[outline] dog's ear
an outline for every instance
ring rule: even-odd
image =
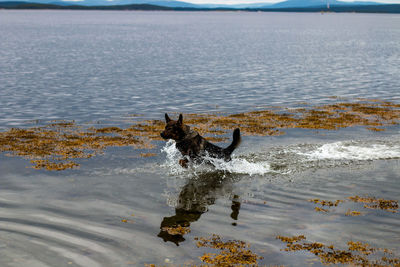
[[[178,122],[177,120],[178,124],[182,125],[183,123],[183,117],[181,113],[179,116]]]
[[[165,113],[165,117],[166,123],[170,122],[171,120],[168,115],[169,114]]]

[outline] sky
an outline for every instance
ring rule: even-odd
[[[275,3],[285,1],[283,0],[179,0],[181,1],[188,2],[196,4],[239,4],[258,3]],[[400,0],[358,0],[361,1],[367,1],[385,3],[391,3],[400,4]],[[340,1],[352,2],[354,2],[350,0],[342,0]]]

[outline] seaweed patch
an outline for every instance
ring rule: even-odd
[[[321,205],[321,207],[314,207],[314,210],[318,212],[321,212],[326,213],[330,212],[329,208],[333,207],[337,207],[340,203],[345,202],[342,200],[338,200],[332,201],[316,199],[310,199],[307,201],[312,202],[315,204]]]
[[[203,254],[200,258],[204,263],[209,264],[213,266],[242,266],[246,265],[257,266],[257,261],[264,257],[259,256],[253,252],[249,249],[250,245],[249,244],[239,240],[235,240],[223,241],[219,235],[213,235],[209,238],[197,237],[194,239],[197,240],[197,247],[205,247],[214,249],[219,250],[219,253],[207,253]]]
[[[358,203],[365,203],[363,208],[374,209],[379,209],[387,211],[394,213],[396,213],[398,208],[399,208],[399,205],[397,200],[388,200],[380,198],[378,199],[374,197],[367,197],[351,196],[353,197],[348,197],[349,200]]]
[[[344,214],[347,216],[358,216],[362,215],[362,213],[358,211],[353,211],[349,210]]]
[[[312,202],[316,204],[320,204],[322,206],[326,206],[331,207],[336,206],[334,207],[338,206],[338,204],[343,202],[343,200],[330,201],[317,199],[311,199],[308,201]]]
[[[189,227],[188,227],[177,225],[178,226],[170,227],[162,227],[161,229],[164,231],[168,232],[168,234],[173,235],[180,235],[182,236],[190,232],[191,231]]]
[[[306,237],[303,235],[289,237],[279,236],[275,237],[285,243],[287,247],[282,250],[290,252],[297,251],[307,251],[318,257],[322,264],[328,265],[333,264],[350,264],[354,266],[399,266],[400,262],[400,258],[394,257],[393,253],[386,249],[376,248],[371,247],[369,244],[360,242],[351,241],[347,242],[347,249],[340,249],[336,248],[332,245],[328,245],[318,242],[306,242]]]
[[[318,212],[330,212],[328,210],[323,208],[315,207],[314,210]]]
[[[148,157],[153,157],[157,155],[156,153],[140,153],[140,156],[145,158]]]
[[[13,128],[5,132],[0,132],[0,151],[7,151],[13,156],[20,156],[30,159],[34,169],[63,170],[77,167],[80,165],[73,160],[89,158],[97,154],[103,153],[104,149],[110,146],[132,146],[136,148],[152,148],[151,144],[145,140],[138,139],[129,129],[123,130],[117,127],[101,128],[100,129],[92,128],[84,129],[73,122],[64,122],[60,123],[52,123],[42,127],[37,127],[26,129],[19,129]]]
[[[378,100],[366,100],[362,99],[355,102],[341,102],[319,106],[310,106],[305,103],[305,107],[299,108],[293,108],[271,107],[266,109],[233,114],[185,114],[185,123],[191,126],[208,140],[214,142],[221,142],[226,140],[233,128],[240,127],[242,134],[254,136],[283,135],[285,129],[295,128],[336,130],[342,128],[356,126],[363,126],[372,131],[383,131],[386,127],[400,123],[400,104]],[[23,128],[14,128],[0,133],[0,152],[9,152],[9,155],[29,158],[35,169],[62,170],[74,168],[79,166],[75,159],[85,159],[104,152],[105,148],[113,146],[131,146],[136,149],[150,149],[155,147],[154,142],[161,140],[160,133],[164,128],[165,124],[163,120],[145,120],[135,119],[130,127],[126,128],[112,127],[97,128],[93,127],[87,128],[68,121],[54,121],[42,127]],[[154,153],[143,152],[140,156],[145,157],[155,156]]]
[[[387,200],[382,198],[378,198],[365,196],[366,197],[355,196],[351,196],[344,200],[338,200],[332,201],[316,199],[311,199],[307,201],[323,206],[321,207],[315,207],[314,210],[320,212],[324,212],[326,213],[331,211],[325,207],[331,208],[329,207],[337,207],[340,203],[344,203],[346,201],[351,201],[357,203],[364,203],[363,207],[369,209],[379,209],[393,213],[397,213],[397,209],[399,208],[398,200]],[[362,214],[361,212],[348,210],[345,214],[347,216],[358,216]]]

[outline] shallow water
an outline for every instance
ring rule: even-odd
[[[102,120],[111,118],[118,119],[129,114],[142,114],[156,119],[165,112],[247,111],[259,106],[274,105],[292,106],[305,100],[314,104],[330,101],[329,96],[399,99],[399,60],[400,21],[396,15],[328,14],[287,14],[277,13],[137,12],[1,11],[0,74],[0,111],[2,115],[0,126],[19,126],[26,120],[49,119],[70,119],[84,122]]]
[[[0,154],[0,266],[125,266],[202,264],[198,257],[213,250],[196,247],[195,237],[217,234],[224,238],[242,240],[251,244],[251,250],[264,258],[258,265],[285,265],[289,266],[322,265],[316,256],[307,252],[285,252],[285,244],[275,236],[305,235],[310,240],[345,249],[348,241],[368,242],[372,247],[392,249],[395,256],[400,257],[400,214],[378,209],[369,209],[345,199],[354,195],[399,200],[400,126],[393,125],[383,132],[371,132],[360,126],[337,131],[291,129],[283,136],[245,137],[230,163],[212,160],[213,165],[202,164],[183,169],[177,163],[180,157],[173,143],[156,142],[155,157],[141,158],[138,151],[128,147],[108,148],[103,155],[80,160],[81,168],[57,172],[30,169],[28,160]],[[399,103],[400,47],[400,17],[391,15],[317,14],[133,12],[0,11],[0,128],[24,127],[54,119],[73,119],[80,123],[123,126],[130,124],[132,114],[141,114],[144,118],[161,119],[164,112],[198,112],[220,111],[231,113],[253,110],[266,105],[297,106],[306,101],[314,105],[336,101],[328,96],[378,98]],[[347,200],[325,213],[314,210],[317,205],[308,201],[316,198],[327,200]],[[161,228],[178,222],[190,225],[191,232],[182,236],[171,236]],[[345,216],[348,210],[361,211],[361,216]]]

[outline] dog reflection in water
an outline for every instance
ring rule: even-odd
[[[231,218],[237,220],[238,218],[240,207],[239,197],[232,194],[232,187],[235,180],[234,178],[221,172],[214,172],[202,174],[195,178],[189,179],[188,183],[183,187],[179,195],[177,206],[175,210],[175,215],[170,217],[164,217],[160,227],[161,231],[157,236],[161,238],[166,242],[169,241],[179,245],[179,243],[185,241],[184,235],[186,231],[170,231],[172,230],[181,228],[188,229],[191,223],[199,220],[202,214],[208,211],[208,206],[213,205],[219,197],[232,197],[232,209]],[[236,223],[231,224],[236,225]]]

